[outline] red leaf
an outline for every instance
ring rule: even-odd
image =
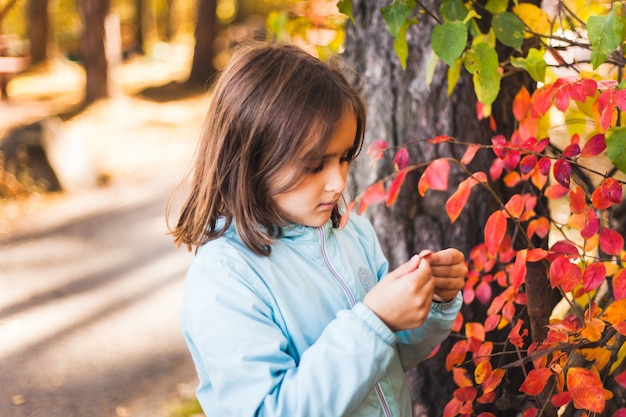
[[[574,407],[578,409],[585,409],[592,412],[601,413],[604,411],[605,401],[603,384],[598,375],[585,368],[573,367],[567,371],[567,386],[573,401]]]
[[[535,417],[537,416],[539,412],[538,408],[534,407],[530,407],[526,409],[525,409],[522,415],[522,417]]]
[[[576,286],[580,284],[582,277],[581,271],[578,265],[571,263],[569,259],[565,256],[559,256],[554,260],[550,266],[549,273],[550,281],[552,288],[559,286],[561,286],[562,290],[566,292],[572,291]]]
[[[484,305],[486,305],[491,298],[492,294],[492,292],[491,287],[489,283],[482,281],[476,288],[476,298]]]
[[[386,201],[386,206],[389,207],[394,204],[398,196],[405,179],[408,172],[409,171],[405,170],[398,173],[390,186],[388,191],[388,195]]]
[[[606,277],[606,267],[601,263],[597,262],[591,264],[586,267],[582,277],[585,292],[591,291],[599,287],[604,281]]]
[[[606,178],[596,190],[592,194],[592,204],[599,209],[607,209],[613,204],[619,204],[622,199],[622,189],[620,183],[613,178]]]
[[[520,163],[520,171],[525,175],[530,173],[537,166],[538,162],[538,158],[534,155],[530,154],[532,155],[527,155],[523,157]]]
[[[448,188],[448,180],[450,169],[450,164],[445,158],[441,158],[435,160],[428,165],[421,177],[418,183],[418,192],[423,197],[427,189],[431,188],[435,190],[446,191]]]
[[[626,417],[626,408],[621,408],[617,410],[611,417]]]
[[[551,254],[549,257],[550,260],[553,261],[555,257],[553,254],[560,255],[560,254],[569,256],[567,257],[577,258],[579,255],[577,247],[569,240],[561,240],[554,243],[550,250]]]
[[[605,134],[597,134],[587,141],[583,147],[581,154],[581,157],[591,157],[596,156],[602,152],[606,149]]]
[[[563,158],[559,158],[554,164],[553,169],[553,173],[556,180],[559,184],[566,188],[569,188],[572,169],[569,162]]]
[[[370,164],[372,164],[383,157],[383,153],[387,148],[386,141],[380,139],[376,140],[370,144],[367,150],[367,155],[372,158]]]
[[[457,219],[465,205],[470,195],[472,187],[478,183],[478,180],[484,181],[484,173],[480,172],[473,174],[478,178],[469,177],[460,183],[456,191],[446,202],[446,211],[452,223]]]
[[[474,158],[477,152],[481,147],[481,145],[475,144],[470,144],[466,150],[460,162],[462,164],[468,165]]]
[[[538,237],[543,238],[547,236],[550,227],[548,219],[544,217],[539,217],[541,218],[535,219],[530,221],[528,226],[527,233],[529,238],[536,234]]]
[[[534,91],[531,97],[531,116],[538,118],[544,115],[547,111],[552,105],[553,93],[554,89],[554,85],[550,84],[549,85],[545,85]]]
[[[537,249],[532,249],[527,251],[527,261],[530,262],[536,262],[541,260],[545,258],[548,254],[549,253],[545,250],[540,248],[535,248]]]
[[[593,207],[589,207],[585,220],[585,225],[581,232],[581,236],[585,239],[590,239],[598,233],[600,229],[600,222],[598,217]]]
[[[622,269],[616,276],[614,276],[612,280],[613,292],[615,300],[618,301],[626,298],[626,269]]]
[[[485,332],[484,327],[482,324],[474,322],[469,322],[465,324],[465,331],[468,342],[467,351],[472,352],[476,352],[480,347],[482,343],[485,339]]]
[[[384,202],[387,198],[387,194],[381,181],[369,186],[364,192],[359,202],[357,213],[360,214],[369,206]]]
[[[611,229],[606,228],[602,228],[601,232],[600,230],[599,242],[601,249],[606,253],[612,255],[619,255],[624,245],[624,238],[617,232]]]
[[[546,385],[549,379],[552,375],[552,371],[547,368],[537,368],[539,369],[534,369],[529,372],[525,380],[520,387],[519,390],[531,396],[537,396],[542,392]]]
[[[433,144],[435,144],[450,141],[454,141],[454,138],[450,136],[444,135],[439,135],[431,139],[430,139],[426,142]]]
[[[557,408],[559,408],[567,404],[571,401],[571,395],[568,391],[564,392],[558,393],[552,396],[551,401],[552,405]]]
[[[626,90],[622,89],[620,90],[616,90],[614,94],[614,100],[619,109],[623,111],[626,110]]]
[[[498,210],[490,215],[487,221],[484,229],[485,243],[488,253],[495,256],[506,232],[507,226],[507,221],[501,210]]]
[[[554,98],[555,102],[554,101],[555,107],[562,112],[564,112],[568,109],[569,105],[570,97],[566,88],[561,88],[557,90]]]
[[[516,260],[512,267],[510,273],[512,286],[516,292],[524,282],[527,270],[526,264],[527,250],[523,249],[517,252],[516,256]]]
[[[615,376],[615,379],[622,387],[626,388],[626,371],[622,372],[619,375]]]
[[[500,316],[498,315],[492,314],[494,315],[489,315],[485,321],[484,325],[486,331],[491,331],[497,328],[498,325],[500,321]]]
[[[510,342],[514,345],[521,348],[524,343],[523,339],[528,333],[528,329],[524,329],[521,333],[520,331],[523,324],[523,320],[518,319],[517,324],[513,327],[508,336]]]
[[[457,388],[454,392],[454,397],[458,400],[463,402],[472,401],[476,398],[477,392],[476,388],[470,387],[459,387],[461,388]]]
[[[552,165],[552,164],[551,160],[547,157],[542,157],[539,161],[539,170],[541,174],[546,175],[548,174]]]
[[[564,157],[571,158],[573,158],[577,156],[581,153],[581,149],[578,143],[572,143],[565,148],[562,153]]]
[[[500,159],[494,159],[491,165],[489,170],[490,178],[494,181],[496,181],[501,175],[503,171],[504,167],[503,161]]]
[[[393,161],[394,167],[396,171],[400,171],[407,167],[409,163],[409,154],[407,149],[405,148],[401,148],[396,154]]]
[[[585,196],[584,190],[578,185],[575,190],[570,190],[570,209],[572,213],[577,214],[583,213],[586,207]]]
[[[493,152],[494,152],[499,159],[504,159],[506,155],[507,151],[506,147],[507,143],[506,139],[503,134],[502,136],[501,134],[495,136],[491,138]]]
[[[569,191],[569,188],[565,187],[560,184],[553,184],[549,186],[548,186],[544,194],[547,198],[553,199],[557,199],[562,197],[566,195]]]

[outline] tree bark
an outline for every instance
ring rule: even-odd
[[[104,98],[109,96],[109,72],[105,46],[105,20],[109,10],[110,4],[110,0],[81,0],[84,27],[83,40],[83,63],[86,74],[86,79],[84,105],[87,105],[99,99]]]
[[[353,14],[357,25],[348,24],[345,46],[345,61],[362,77],[363,93],[368,105],[368,117],[365,148],[376,139],[384,139],[389,146],[399,146],[417,139],[428,139],[440,135],[449,135],[463,142],[489,144],[493,134],[486,120],[478,121],[476,115],[476,100],[470,75],[464,71],[451,96],[447,96],[447,66],[439,63],[430,86],[426,85],[425,73],[431,50],[430,42],[434,21],[425,14],[418,14],[419,23],[410,28],[407,37],[409,52],[406,68],[403,70],[393,48],[393,41],[380,12],[380,3],[363,0],[353,0]],[[456,222],[451,224],[444,207],[448,198],[467,175],[454,166],[451,170],[449,192],[429,190],[423,199],[417,192],[417,181],[421,172],[417,172],[406,180],[397,202],[389,209],[383,204],[369,208],[364,215],[373,222],[392,269],[407,260],[413,254],[423,249],[439,250],[448,247],[456,247],[468,255],[470,250],[484,239],[482,227],[488,215],[497,208],[496,202],[480,187],[474,187],[468,203]],[[434,359],[425,362],[407,373],[409,381],[415,416],[430,416],[441,415],[456,386],[445,368],[445,357],[456,340],[447,339]],[[353,196],[368,185],[392,172],[392,153],[372,168],[367,157],[358,158],[351,171],[349,192]],[[460,159],[466,148],[448,143],[436,145],[419,142],[407,147],[413,164],[449,156]],[[510,134],[514,126],[510,103],[520,86],[518,82],[509,86],[502,85],[501,97],[494,105],[494,115],[501,124],[499,133]],[[476,303],[464,307],[462,313],[466,321],[485,321],[485,307]],[[488,172],[493,157],[490,152],[480,150],[470,167],[474,171]],[[437,11],[442,0],[429,0],[421,3],[431,11]]]
[[[217,36],[217,19],[216,14],[217,0],[198,0],[197,5],[197,16],[195,32],[195,44],[191,70],[187,83],[196,86],[205,86],[212,78],[216,71],[213,65],[213,59],[215,55],[213,48],[213,44]]]
[[[31,64],[38,64],[46,61],[48,57],[48,48],[50,24],[48,10],[49,0],[29,0],[27,5],[28,25],[28,36],[30,44],[30,52]]]

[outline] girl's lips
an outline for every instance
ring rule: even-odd
[[[324,210],[328,210],[332,209],[336,205],[336,201],[333,202],[323,203],[322,202],[319,206],[320,208]]]

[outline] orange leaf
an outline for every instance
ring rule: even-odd
[[[418,191],[422,198],[430,187],[436,190],[446,191],[448,188],[448,180],[450,169],[449,163],[445,158],[441,158],[435,160],[428,165],[421,177],[418,183]]]
[[[460,163],[466,165],[470,163],[474,158],[477,152],[481,147],[481,145],[475,144],[470,144],[466,150],[463,156],[460,161]]]
[[[473,383],[472,379],[468,371],[464,368],[455,367],[453,370],[453,379],[458,387],[472,387]]]
[[[570,190],[570,209],[572,213],[577,214],[583,213],[586,207],[585,196],[584,190],[578,185],[575,190]]]
[[[535,417],[538,415],[539,411],[536,407],[530,407],[526,409],[525,409],[522,415],[522,417]]]
[[[510,342],[514,345],[518,347],[522,347],[524,343],[522,338],[528,334],[528,329],[524,329],[521,333],[520,331],[524,321],[518,318],[517,324],[513,327],[508,336]]]
[[[550,225],[548,219],[544,217],[540,217],[540,218],[529,221],[527,232],[529,239],[534,235],[536,235],[541,238],[546,237],[549,231]]]
[[[485,332],[484,327],[482,324],[474,322],[469,322],[465,324],[465,331],[468,342],[467,351],[471,352],[475,352],[479,350],[481,344],[485,339]]]
[[[498,210],[490,215],[487,221],[484,229],[485,243],[488,253],[495,256],[506,232],[507,226],[507,221],[501,210]]]
[[[451,197],[447,200],[446,205],[446,211],[449,217],[451,222],[454,223],[460,214],[466,203],[470,195],[471,191],[471,186],[467,180],[463,180],[459,185],[457,189]]]
[[[453,397],[446,405],[443,412],[443,417],[454,417],[458,415],[461,409],[462,404],[464,404],[462,402]]]
[[[603,385],[598,375],[585,368],[573,367],[567,371],[567,386],[572,398],[574,407],[578,409],[584,409],[601,414],[604,410],[605,402]]]
[[[360,214],[369,206],[384,202],[387,198],[387,195],[383,185],[380,181],[368,187],[364,192],[360,200],[357,212]]]
[[[435,144],[449,141],[453,141],[454,139],[453,137],[445,135],[439,135],[431,139],[430,139],[426,142],[433,144]]]
[[[482,383],[482,388],[484,393],[492,392],[499,386],[505,374],[505,370],[500,368],[496,368],[489,376],[486,377]]]
[[[408,172],[407,170],[403,170],[398,173],[394,179],[388,190],[388,195],[386,201],[386,206],[388,207],[392,206],[395,202],[398,196],[405,179]]]
[[[464,340],[460,340],[453,346],[450,352],[446,358],[446,369],[449,371],[464,361],[467,351],[467,342]]]
[[[541,260],[545,258],[548,254],[549,253],[545,250],[540,248],[535,248],[537,249],[532,249],[527,251],[527,261],[530,262],[536,262]]]
[[[530,106],[530,94],[526,88],[522,86],[516,95],[514,99],[512,107],[514,116],[517,121],[520,121],[524,119],[527,113]]]
[[[519,194],[514,194],[505,205],[505,210],[508,215],[513,218],[519,218],[523,212],[525,207],[525,203],[523,197]]]
[[[549,379],[552,375],[552,371],[547,368],[537,368],[539,369],[534,369],[529,372],[525,380],[520,387],[519,390],[529,395],[533,396],[537,396],[542,392],[546,385]]]
[[[626,299],[622,299],[618,301],[615,301],[608,306],[604,312],[603,319],[610,323],[614,325],[626,320]]]
[[[343,229],[347,223],[349,219],[349,216],[351,212],[355,207],[357,203],[355,202],[357,201],[353,201],[348,204],[348,205],[345,212],[342,216],[340,220],[340,222],[339,229]]]

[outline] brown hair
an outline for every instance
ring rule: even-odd
[[[353,111],[357,121],[357,131],[351,156],[355,157],[361,149],[365,124],[365,108],[356,88],[350,84],[338,69],[317,59],[296,46],[285,44],[258,43],[240,47],[234,54],[214,86],[196,155],[190,193],[185,201],[176,227],[171,231],[177,246],[184,244],[190,249],[222,235],[233,221],[241,240],[255,253],[269,255],[272,242],[281,235],[282,228],[287,222],[275,205],[272,196],[289,190],[301,180],[305,169],[302,158],[322,159],[333,131],[346,111]],[[291,181],[280,189],[271,189],[269,185],[289,167],[297,166],[299,170]],[[339,224],[340,210],[335,206],[331,216],[334,228]],[[224,219],[224,224],[217,224],[220,218]]]

